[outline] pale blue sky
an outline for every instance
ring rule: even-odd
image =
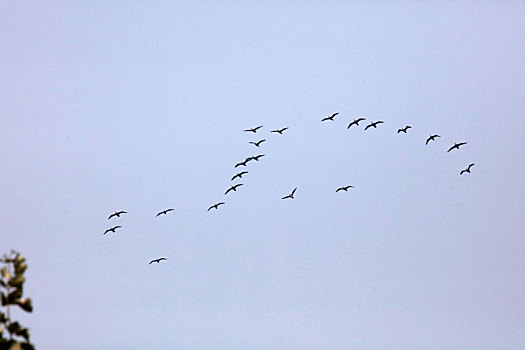
[[[2,170],[0,219],[1,251],[20,250],[29,264],[25,293],[34,300],[33,314],[12,313],[29,328],[38,349],[516,349],[525,347],[525,200],[525,139],[525,4],[516,1],[406,2],[192,2],[69,2],[5,1],[0,4],[0,155]],[[249,162],[239,191],[224,196],[238,161],[259,153],[267,155],[258,162]],[[386,122],[373,130],[345,126],[357,116]],[[116,209],[129,211],[124,217],[106,220]],[[434,132],[443,137],[425,147],[425,139]],[[448,154],[448,147],[462,140],[469,144]],[[355,185],[348,193],[334,193],[337,186]],[[257,125],[265,125],[256,135],[242,131]],[[114,234],[101,234],[112,225],[124,226]],[[169,259],[157,265],[147,265],[151,259],[163,256]],[[205,210],[219,200],[227,203],[216,211]],[[340,113],[332,123],[319,121],[334,112]],[[295,200],[280,199],[298,186]],[[170,206],[175,211],[156,218],[154,214]],[[283,135],[270,134],[271,129],[290,127]],[[458,175],[470,163],[475,163],[471,174]],[[414,127],[405,135],[395,131],[408,124]],[[247,142],[266,139],[259,149]]]

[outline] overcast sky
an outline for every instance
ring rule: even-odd
[[[489,349],[516,349],[525,347],[525,180],[525,3],[517,1],[364,2],[344,1],[269,2],[137,1],[89,2],[3,1],[0,6],[0,158],[2,173],[0,211],[0,254],[16,248],[28,259],[25,295],[33,299],[34,313],[12,312],[12,316],[27,326],[38,349]],[[235,169],[234,164],[258,153],[266,156]],[[233,183],[244,183],[236,192],[224,193]],[[354,118],[367,118],[358,126],[346,127]],[[129,213],[107,220],[110,214],[120,209]],[[455,142],[468,142],[458,150],[447,151]],[[363,127],[376,120],[385,121],[375,129]],[[249,172],[240,179],[230,180],[241,169]],[[158,264],[147,263],[158,256],[168,258]],[[281,200],[296,187],[295,199]],[[396,131],[407,124],[412,126],[405,135]],[[154,215],[166,208],[176,209],[160,217]],[[263,124],[256,134],[242,131]],[[288,126],[282,136],[269,131]],[[335,190],[344,185],[356,186],[347,192]],[[471,174],[458,174],[472,162]],[[103,231],[116,225],[123,227],[105,235]],[[338,112],[333,122],[320,119]],[[216,210],[207,208],[218,202],[226,202]],[[248,142],[266,139],[258,148]],[[430,134],[442,135],[425,145]]]

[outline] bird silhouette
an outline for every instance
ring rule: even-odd
[[[335,113],[330,116],[324,118],[320,121],[329,121],[327,120],[333,121],[335,116],[339,114],[340,113]]]
[[[403,128],[398,129],[397,133],[398,133],[402,132],[407,133],[407,131],[409,128],[413,128],[409,125],[408,125]]]
[[[294,188],[292,192],[288,195],[284,197],[281,198],[284,199],[288,199],[286,198],[294,199],[294,195],[297,189],[298,188]]]
[[[108,220],[115,216],[118,217],[120,217],[121,213],[122,214],[128,213],[125,211],[120,211],[116,212],[112,214],[108,217]]]
[[[174,210],[173,208],[169,208],[169,209],[164,210],[158,213],[156,216],[157,217],[163,214],[165,215],[166,214],[169,212]]]
[[[251,160],[259,161],[259,159],[264,156],[266,155],[262,154],[258,154],[260,155],[249,157],[250,161]]]
[[[238,173],[231,178],[231,182],[232,181],[237,178],[242,178],[243,175],[248,173],[248,171],[243,171],[239,173]]]
[[[430,135],[428,139],[427,137],[426,144],[427,146],[430,141],[434,141],[436,139],[434,138],[441,137],[440,135],[434,134],[435,135]]]
[[[248,159],[246,159],[243,161],[236,164],[235,167],[236,168],[242,165],[242,166],[246,166],[247,162],[251,159],[246,158]]]
[[[260,140],[256,142],[249,142],[249,144],[252,144],[256,146],[256,147],[260,147],[260,144],[266,141],[267,140],[264,139]]]
[[[256,133],[258,129],[262,128],[263,126],[261,125],[250,129],[243,130],[245,131],[243,132],[251,132]]]
[[[271,132],[273,133],[277,133],[282,134],[284,131],[288,129],[288,127],[285,127],[281,129],[272,130]]]
[[[470,173],[470,171],[471,167],[475,165],[476,164],[472,163],[466,168],[467,169],[461,170],[460,175],[461,175],[466,172],[469,173]]]
[[[104,233],[104,235],[109,232],[111,232],[115,233],[115,230],[122,227],[123,226],[116,225],[118,226],[115,226],[106,230]]]
[[[236,191],[238,187],[242,186],[244,184],[240,183],[239,184],[233,185],[228,189],[226,190],[225,195],[229,193],[231,191]]]
[[[348,191],[349,188],[354,188],[354,186],[348,185],[346,186],[345,186],[337,188],[336,192],[342,191],[340,190]]]
[[[454,145],[449,148],[447,152],[449,152],[454,149],[459,149],[460,146],[467,144],[467,142],[461,142],[459,143],[454,143]]]
[[[349,124],[347,128],[348,129],[353,125],[354,125],[358,126],[360,121],[363,121],[367,119],[361,117],[357,119],[355,119],[350,123]]]
[[[217,203],[209,207],[207,211],[210,211],[212,209],[218,209],[219,206],[225,204],[225,202],[221,202]]]
[[[371,127],[377,128],[377,125],[385,122],[383,121],[375,121],[377,122],[373,122],[366,126],[365,129],[366,130]]]
[[[161,258],[159,258],[151,260],[149,263],[150,264],[155,263],[153,262],[160,263],[160,261],[165,260],[166,260],[168,259],[163,257]]]

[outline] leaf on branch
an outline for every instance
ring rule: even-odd
[[[19,263],[15,263],[15,274],[18,275],[22,275],[25,271],[27,268],[27,264],[26,264],[23,262]]]
[[[5,266],[1,268],[0,272],[3,278],[8,279],[11,277],[11,276],[7,270],[7,266],[6,268]]]
[[[29,298],[23,298],[25,299],[21,299],[16,302],[23,310],[27,312],[31,312],[33,311],[32,300]]]
[[[13,287],[17,287],[22,286],[25,281],[25,277],[22,275],[15,275],[13,278],[9,279],[8,284]]]

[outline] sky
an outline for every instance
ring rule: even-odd
[[[525,347],[525,200],[525,117],[525,3],[517,1],[400,2],[372,1],[225,1],[219,2],[121,1],[105,2],[4,1],[0,3],[0,193],[0,254],[15,249],[28,259],[24,295],[33,299],[34,313],[12,311],[12,316],[30,329],[31,339],[38,349],[478,349],[516,349]],[[243,179],[230,180],[240,169],[233,165],[257,153],[265,156],[246,165]],[[236,192],[224,193],[233,183],[243,183]],[[357,117],[367,118],[358,126],[346,127]],[[455,142],[468,142],[458,150],[447,151]],[[375,129],[363,127],[376,120],[385,121]],[[110,214],[120,209],[128,213],[108,220]],[[294,199],[280,199],[297,187]],[[123,227],[104,236],[105,230],[116,225]],[[158,264],[148,264],[151,258],[168,258]],[[256,134],[242,131],[263,124]],[[165,215],[154,216],[166,207],[175,209]],[[407,124],[413,127],[405,134],[396,132]],[[282,136],[269,131],[288,126]],[[226,202],[216,210],[206,210],[216,202]],[[471,174],[458,174],[472,162]],[[431,133],[442,136],[425,145]],[[346,192],[335,190],[344,185],[355,186]],[[320,120],[337,112],[333,122]],[[258,148],[248,142],[266,139]]]

